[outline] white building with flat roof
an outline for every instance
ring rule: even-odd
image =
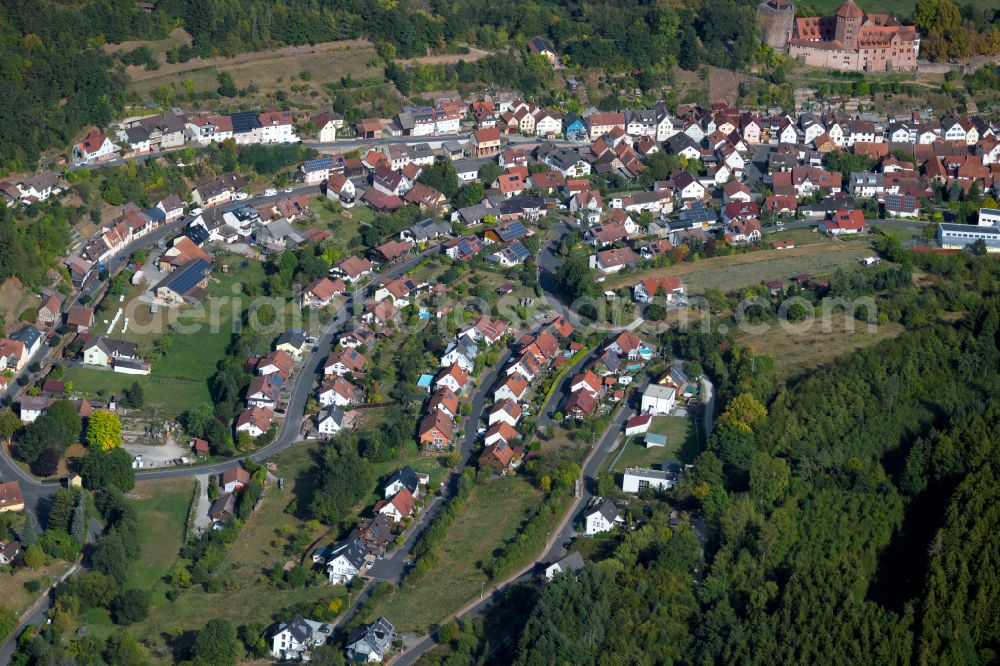
[[[669,415],[673,409],[676,402],[676,388],[664,386],[659,384],[649,384],[643,393],[641,403],[641,414],[664,415]]]

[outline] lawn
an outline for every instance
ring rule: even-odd
[[[255,261],[241,265],[239,258],[221,256],[216,258],[216,267],[228,262],[233,268],[227,276],[214,270],[209,283],[210,298],[200,307],[175,310],[161,309],[152,320],[148,306],[130,303],[144,292],[142,286],[132,290],[121,304],[135,319],[135,326],[122,333],[122,321],[117,322],[113,336],[136,342],[142,355],[149,355],[156,339],[163,336],[172,317],[178,324],[178,329],[170,334],[170,343],[164,356],[152,362],[152,370],[149,376],[125,375],[83,366],[67,366],[66,379],[73,382],[74,390],[95,397],[102,389],[106,395],[119,393],[136,381],[144,388],[147,408],[156,407],[162,416],[176,416],[202,402],[211,402],[207,383],[224,357],[243,312],[250,304],[251,299],[240,295],[240,285],[248,282],[261,283],[265,278],[263,266]],[[98,319],[95,333],[100,334],[108,329],[103,320],[113,318],[119,304],[112,302],[107,315]],[[298,308],[290,299],[282,314],[289,321]],[[266,336],[257,353],[268,351],[271,338]],[[273,331],[276,336],[282,326],[275,326]]]
[[[73,390],[84,394],[89,397],[120,395],[136,381],[144,388],[145,408],[150,409],[155,407],[162,416],[175,416],[204,402],[211,402],[207,381],[195,381],[161,377],[154,366],[152,374],[148,376],[129,375],[81,365],[67,365],[64,374],[65,380],[73,383]]]
[[[411,631],[427,629],[461,607],[479,594],[484,583],[488,588],[491,583],[479,567],[504,543],[515,536],[520,523],[527,518],[542,499],[542,493],[524,480],[514,476],[477,484],[453,524],[441,548],[441,554],[434,570],[412,585],[405,585],[372,611],[373,617],[383,613],[395,626],[398,631]],[[541,531],[521,550],[523,564],[536,557],[548,535]],[[560,510],[553,519],[553,524],[563,515]]]
[[[333,203],[324,197],[315,197],[310,206],[310,210],[315,219],[304,222],[303,227],[307,228],[313,226],[330,231],[333,236],[345,242],[348,248],[361,244],[360,234],[363,227],[369,224],[374,218],[374,212],[366,206],[356,206],[349,209],[344,208],[339,213],[327,207]]]
[[[637,435],[628,439],[619,455],[610,462],[609,471],[622,470],[628,467],[640,467],[651,468],[671,459],[690,464],[700,451],[699,434],[693,417],[655,416],[648,431],[667,436],[667,445],[661,446],[645,447],[643,435]]]
[[[184,536],[185,527],[195,488],[195,481],[190,478],[173,479],[139,482],[133,492],[137,497],[132,503],[138,511],[139,535],[141,554],[139,560],[133,564],[129,572],[129,585],[156,593],[159,600],[166,589],[163,579],[176,564]]]
[[[276,487],[271,491],[279,501],[273,504],[283,509],[294,499],[299,507],[305,507],[311,499],[315,485],[314,466],[318,455],[327,444],[316,440],[297,444],[267,461],[276,465],[275,475],[285,479],[285,490],[279,493]],[[357,507],[358,513],[362,513],[381,498],[381,483],[397,470],[407,465],[411,466],[416,472],[429,474],[430,480],[429,488],[433,493],[448,471],[441,457],[420,455],[415,442],[411,442],[394,460],[372,464],[372,475],[376,482],[372,494]],[[290,514],[284,514],[263,522],[275,527],[281,522],[299,524],[303,522]],[[268,515],[263,506],[260,515]],[[296,515],[305,515],[303,511],[296,511]]]
[[[786,250],[764,250],[679,263],[666,267],[633,272],[609,279],[604,288],[612,289],[635,284],[645,278],[657,276],[678,276],[682,278],[687,292],[697,294],[709,289],[718,289],[725,292],[775,279],[786,279],[799,274],[818,276],[833,272],[838,267],[854,264],[862,258],[873,254],[869,244],[861,242],[818,244]]]
[[[136,496],[130,500],[138,512],[140,558],[130,566],[127,586],[145,590],[150,593],[150,617],[133,629],[137,636],[151,635],[158,629],[167,629],[166,621],[171,615],[164,616],[161,609],[173,605],[164,596],[169,587],[164,579],[177,563],[195,487],[195,480],[187,478],[139,482],[131,494]],[[88,627],[88,631],[99,636],[113,635],[120,629],[111,622],[106,610],[97,608],[81,614],[77,624]]]

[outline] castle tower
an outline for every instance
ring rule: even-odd
[[[864,11],[852,0],[847,0],[837,9],[836,16],[835,39],[848,49],[856,49],[858,42],[858,35],[864,19]]]
[[[787,52],[788,42],[793,29],[794,19],[794,8],[791,0],[765,0],[757,6],[756,18],[762,41],[775,50],[781,52]]]

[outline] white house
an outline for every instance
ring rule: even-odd
[[[345,414],[343,410],[338,406],[333,404],[322,410],[317,416],[317,428],[319,433],[327,437],[333,436],[342,428]]]
[[[627,437],[639,434],[645,434],[648,430],[651,424],[653,416],[650,414],[636,415],[627,421],[625,427],[625,436]]]
[[[641,402],[641,413],[645,414],[660,415],[669,415],[673,409],[676,401],[676,390],[672,387],[668,387],[657,384],[649,384],[643,394]]]
[[[579,552],[574,552],[566,557],[547,566],[544,571],[544,576],[547,581],[551,581],[558,575],[564,573],[577,572],[583,569],[585,565],[582,557]]]
[[[592,505],[584,517],[585,525],[585,536],[592,536],[599,533],[610,531],[616,527],[624,524],[624,520],[621,516],[617,508],[609,499],[602,502],[598,499]]]
[[[339,407],[346,407],[350,405],[354,402],[356,391],[354,385],[343,377],[338,376],[330,380],[324,381],[317,396],[321,406],[335,405]]]
[[[331,583],[338,584],[344,584],[348,583],[365,568],[366,559],[368,552],[365,542],[355,537],[347,539],[337,544],[331,544],[314,552],[312,558],[314,563],[325,565],[328,577]]]
[[[514,400],[506,399],[496,403],[489,413],[488,421],[488,425],[492,426],[499,422],[504,422],[512,427],[516,427],[521,417],[522,413],[521,407]]]
[[[48,408],[54,401],[50,398],[42,396],[26,396],[21,398],[19,405],[19,415],[22,423],[27,424],[35,422]]]
[[[639,493],[647,489],[664,490],[672,488],[680,476],[679,470],[674,471],[668,470],[656,470],[641,468],[625,468],[623,475],[623,492],[630,493]]]
[[[333,625],[330,623],[307,620],[297,614],[293,619],[278,626],[272,636],[271,654],[273,658],[279,661],[309,661],[311,648],[325,645],[333,632]]]
[[[96,131],[91,131],[83,140],[81,143],[75,145],[73,149],[73,155],[74,161],[77,165],[95,163],[105,161],[115,156],[118,150],[116,146],[106,134]]]
[[[250,406],[237,418],[235,429],[237,433],[246,431],[253,438],[259,437],[265,433],[270,429],[273,418],[273,413],[272,409],[266,406]]]
[[[498,387],[494,393],[494,401],[500,401],[509,399],[515,402],[521,402],[526,394],[528,387],[528,382],[520,373],[516,373],[509,376],[505,382]]]
[[[479,350],[476,344],[467,337],[464,336],[453,339],[442,356],[440,362],[440,367],[446,367],[456,364],[465,371],[472,371],[475,365],[475,359],[479,354]]]

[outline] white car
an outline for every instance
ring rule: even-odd
[[[189,216],[193,217],[197,217],[203,213],[203,209],[200,207],[195,207],[189,211]]]
[[[233,200],[240,201],[245,200],[249,198],[248,194],[244,192],[238,192],[233,195]]]
[[[287,187],[283,189],[284,193],[291,193],[293,192],[293,188],[291,187]]]
[[[273,196],[277,195],[277,190],[274,188],[269,188],[264,191],[264,196]]]

